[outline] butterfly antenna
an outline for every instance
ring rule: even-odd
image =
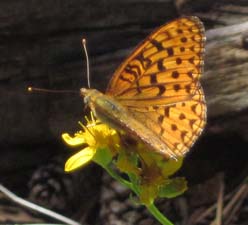
[[[36,92],[51,93],[65,93],[78,94],[78,91],[70,90],[56,90],[50,89],[40,88],[29,86],[27,89],[28,92]]]
[[[86,59],[86,63],[87,75],[88,88],[90,88],[90,76],[89,65],[89,61],[87,49],[86,44],[86,39],[83,38],[82,41],[82,43]]]
[[[57,90],[42,88],[40,88],[29,86],[27,89],[28,92],[37,92],[52,93],[59,93],[66,94],[64,93],[78,94],[78,91],[68,90]]]

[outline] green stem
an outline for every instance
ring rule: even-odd
[[[109,167],[104,167],[104,168],[110,175],[112,177],[116,180],[118,181],[123,185],[130,189],[132,189],[132,184],[126,180],[121,177],[117,174]]]
[[[173,225],[173,223],[168,220],[158,209],[154,204],[149,205],[151,206],[146,206],[149,212],[163,225]],[[134,186],[134,185],[121,177],[116,173],[109,167],[104,167],[104,168],[110,175],[112,177],[121,183],[125,186],[130,189],[137,195],[139,195],[138,192],[138,191]]]
[[[173,225],[173,223],[168,220],[158,209],[154,204],[149,205],[151,206],[147,206],[148,211],[163,225]]]

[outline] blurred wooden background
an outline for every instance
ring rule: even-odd
[[[195,184],[203,182],[221,171],[228,177],[227,181],[233,186],[238,185],[247,174],[248,118],[248,2],[244,0],[233,1],[229,0],[214,1],[210,0],[156,0],[152,1],[122,0],[97,1],[77,0],[49,0],[45,1],[29,0],[1,0],[0,5],[0,126],[0,145],[2,155],[0,159],[0,177],[3,184],[25,197],[29,195],[30,189],[28,185],[35,170],[46,166],[50,161],[59,159],[61,169],[65,158],[71,154],[69,147],[64,146],[61,139],[61,132],[73,132],[79,129],[77,122],[84,118],[84,108],[83,101],[79,95],[27,93],[26,88],[31,85],[38,87],[54,89],[67,89],[78,90],[86,85],[86,66],[81,44],[82,37],[86,38],[90,59],[91,81],[94,88],[104,91],[108,81],[119,64],[141,40],[155,28],[173,19],[183,15],[192,15],[199,16],[206,26],[207,41],[205,63],[205,73],[202,79],[208,106],[208,124],[207,128],[187,159],[181,173],[187,176],[190,183]],[[101,172],[92,165],[84,171],[77,172],[75,176],[93,176],[92,171],[97,171],[97,179],[101,178]],[[95,185],[92,192],[98,192],[101,196],[101,187],[100,182],[92,181]],[[71,190],[74,195],[78,192]]]

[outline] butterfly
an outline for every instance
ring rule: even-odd
[[[183,17],[163,25],[150,34],[144,41],[140,43],[127,59],[120,65],[113,75],[109,83],[105,94],[95,89],[80,88],[80,93],[84,98],[84,102],[88,105],[98,119],[102,122],[119,131],[123,132],[146,145],[149,150],[162,155],[168,159],[172,158],[176,159],[186,154],[189,150],[201,133],[206,123],[206,105],[203,90],[199,81],[203,71],[204,60],[203,62],[205,39],[204,26],[200,20],[196,17]]]

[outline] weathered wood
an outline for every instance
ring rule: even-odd
[[[228,26],[246,22],[248,17],[248,2],[245,0],[222,0],[218,1],[214,0],[175,0],[175,4],[178,11],[180,15],[194,15],[200,17],[205,23],[208,28]]]
[[[69,3],[62,1],[48,1],[39,4],[35,1],[22,1],[22,3],[2,1],[0,6],[1,24],[0,45],[1,51],[0,66],[0,93],[2,97],[0,101],[1,109],[0,125],[1,123],[0,140],[4,149],[8,149],[10,145],[23,143],[32,145],[45,142],[54,139],[60,139],[60,134],[65,131],[75,131],[77,127],[77,121],[82,119],[84,114],[82,99],[78,96],[69,95],[29,94],[25,90],[28,85],[50,88],[79,90],[79,88],[86,85],[85,68],[80,40],[83,35],[88,37],[88,47],[90,55],[92,86],[104,90],[109,79],[117,67],[139,41],[143,40],[154,27],[163,23],[176,14],[171,1],[161,2],[162,1],[140,3],[131,1],[115,3],[111,2],[103,4],[103,7],[96,7],[94,14],[99,16],[94,17],[87,9],[92,7],[86,3],[74,0]],[[247,27],[246,22],[213,30],[207,30],[206,62],[205,73],[202,78],[203,85],[206,95],[208,106],[208,115],[211,122],[211,118],[239,112],[247,108],[246,94],[247,90],[246,62],[247,51],[242,44],[242,38]],[[112,14],[105,17],[109,9]],[[125,13],[120,10],[121,5],[124,9]]]
[[[57,154],[63,154],[67,151],[60,139],[61,132],[72,132],[78,129],[77,121],[82,120],[84,115],[83,102],[79,96],[66,94],[61,95],[39,94],[30,94],[26,92],[26,86],[31,85],[47,88],[79,90],[81,86],[86,86],[86,71],[82,52],[81,41],[82,36],[87,38],[90,58],[92,86],[103,91],[108,81],[116,68],[140,41],[156,27],[180,15],[198,15],[205,23],[207,30],[207,39],[205,63],[205,72],[202,78],[202,82],[206,95],[208,107],[208,126],[202,138],[194,148],[198,149],[186,161],[184,170],[193,184],[202,175],[202,180],[219,170],[233,171],[230,177],[234,179],[246,164],[245,159],[242,155],[246,148],[248,120],[247,113],[248,109],[247,92],[248,94],[247,63],[248,55],[246,40],[246,31],[248,27],[247,1],[211,1],[207,0],[191,1],[176,1],[177,11],[172,0],[162,1],[149,1],[117,0],[107,1],[101,0],[94,2],[74,0],[66,1],[58,0],[37,1],[39,0],[28,1],[2,0],[0,4],[0,96],[0,144],[2,155],[0,160],[1,182],[17,188],[24,194],[28,178],[35,168],[44,163]],[[224,159],[229,158],[232,162]]]
[[[154,27],[176,16],[175,9],[171,0],[150,2],[122,1],[99,1],[90,3],[86,1],[73,0],[69,2],[65,1],[48,1],[42,2],[25,0],[21,2],[15,1],[1,1],[0,6],[0,47],[1,51],[0,66],[0,93],[2,97],[0,101],[0,122],[1,126],[0,137],[0,143],[36,143],[51,139],[51,134],[58,138],[64,130],[71,130],[77,126],[77,121],[83,118],[83,108],[82,99],[71,95],[50,95],[30,94],[26,93],[26,86],[31,85],[48,88],[69,89],[79,90],[82,86],[86,85],[85,68],[82,51],[81,40],[83,36],[87,38],[91,64],[92,86],[102,89],[108,78],[106,74],[111,74],[120,62],[120,58],[109,57],[117,51],[134,45],[145,36],[147,29]]]
[[[64,63],[57,62],[59,68],[53,68],[56,66],[35,66],[33,76],[37,77],[25,82],[16,80],[17,78],[6,77],[1,80],[1,96],[6,96],[1,101],[2,109],[1,124],[3,128],[1,138],[2,141],[8,141],[13,143],[18,140],[20,142],[24,141],[23,135],[27,134],[26,140],[38,138],[41,136],[48,139],[50,135],[47,129],[51,129],[57,136],[61,131],[75,127],[75,121],[79,120],[81,116],[83,106],[80,98],[69,95],[64,95],[56,96],[35,94],[31,95],[25,92],[25,88],[31,84],[39,86],[54,88],[73,88],[78,89],[86,83],[83,84],[83,66],[81,61],[69,63]],[[239,111],[247,107],[246,95],[247,89],[246,64],[247,51],[242,45],[242,37],[243,33],[247,27],[247,22],[238,26],[227,27],[212,31],[207,31],[207,40],[205,63],[206,61],[205,73],[202,79],[205,92],[207,97],[209,116],[217,116],[217,115]],[[121,49],[113,54],[108,53],[97,56],[91,57],[91,63],[92,85],[99,89],[103,90],[114,69],[128,53],[132,49]],[[234,34],[225,33],[226,31],[231,30],[236,27]],[[69,57],[67,53],[65,53],[65,58]],[[78,48],[81,48],[79,41]],[[32,70],[32,67],[25,69]],[[26,72],[31,76],[30,71]],[[213,36],[213,32],[218,35]],[[22,82],[21,86],[18,82]]]
[[[25,89],[28,85],[56,89],[72,89],[77,90],[81,87],[86,85],[84,58],[80,41],[82,36],[88,37],[88,46],[90,57],[92,86],[103,91],[113,72],[121,62],[131,51],[138,42],[144,39],[147,34],[158,25],[162,24],[174,15],[173,6],[170,1],[162,2],[138,4],[131,1],[121,3],[129,16],[119,15],[118,4],[109,3],[101,9],[96,8],[95,14],[100,15],[92,18],[87,13],[86,3],[80,3],[76,0],[69,3],[62,1],[55,2],[47,1],[38,6],[36,0],[31,4],[27,1],[9,4],[1,1],[1,23],[0,46],[2,56],[0,60],[0,93],[2,97],[0,101],[1,109],[0,125],[1,123],[0,140],[4,149],[8,149],[11,144],[14,149],[13,144],[27,144],[32,145],[51,141],[56,138],[60,142],[60,133],[67,131],[72,132],[78,129],[77,122],[84,117],[83,102],[79,96],[70,95],[28,94]],[[247,50],[242,46],[242,36],[248,25],[244,23],[207,31],[206,62],[205,71],[202,80],[207,100],[209,121],[214,117],[226,115],[232,113],[237,113],[247,108],[246,94],[247,90],[246,67]],[[112,11],[112,16],[103,17],[107,12],[107,8]],[[55,8],[55,13],[51,12],[50,8]],[[144,9],[144,13],[134,13]],[[171,13],[164,13],[164,8]],[[228,122],[232,127],[232,121]],[[143,14],[152,15],[148,17]],[[10,10],[15,7],[15,11]]]
[[[248,22],[244,23],[210,30],[206,33],[207,38],[206,55],[206,61],[205,72],[203,78],[203,85],[205,88],[208,106],[208,116],[218,116],[230,113],[238,112],[247,108],[248,106],[247,96],[248,90],[248,75],[247,71],[248,67],[248,51],[245,47],[243,41],[247,34],[248,26]]]

